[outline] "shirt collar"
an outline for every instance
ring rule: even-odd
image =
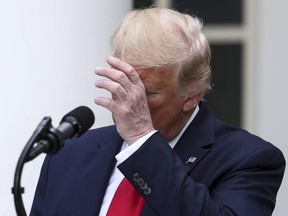
[[[199,110],[199,107],[198,104],[190,117],[183,128],[182,129],[179,134],[170,141],[168,142],[171,148],[174,148],[176,144],[182,135],[193,120],[197,114]]]

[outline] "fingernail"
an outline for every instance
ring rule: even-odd
[[[110,56],[107,58],[107,62],[114,61],[112,60],[117,59],[115,57],[111,56]]]
[[[95,74],[98,74],[100,72],[101,68],[102,67],[96,67],[95,70]]]

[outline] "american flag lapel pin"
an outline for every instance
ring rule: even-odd
[[[196,161],[197,157],[191,156],[186,162],[186,164],[190,163],[194,163]]]

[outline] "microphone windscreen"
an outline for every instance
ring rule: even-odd
[[[93,113],[91,109],[85,106],[79,106],[65,115],[62,119],[61,122],[62,122],[71,117],[76,119],[80,127],[78,133],[79,137],[80,136],[84,133],[94,124],[95,118]]]

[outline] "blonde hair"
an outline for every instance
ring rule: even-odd
[[[114,33],[111,39],[111,46],[115,56],[132,65],[136,70],[140,68],[175,68],[178,75],[178,83],[182,93],[191,95],[199,94],[204,95],[206,91],[210,89],[211,75],[210,63],[211,53],[208,42],[202,31],[202,24],[200,20],[187,14],[183,14],[172,9],[156,8],[133,10],[125,16],[123,20]]]

